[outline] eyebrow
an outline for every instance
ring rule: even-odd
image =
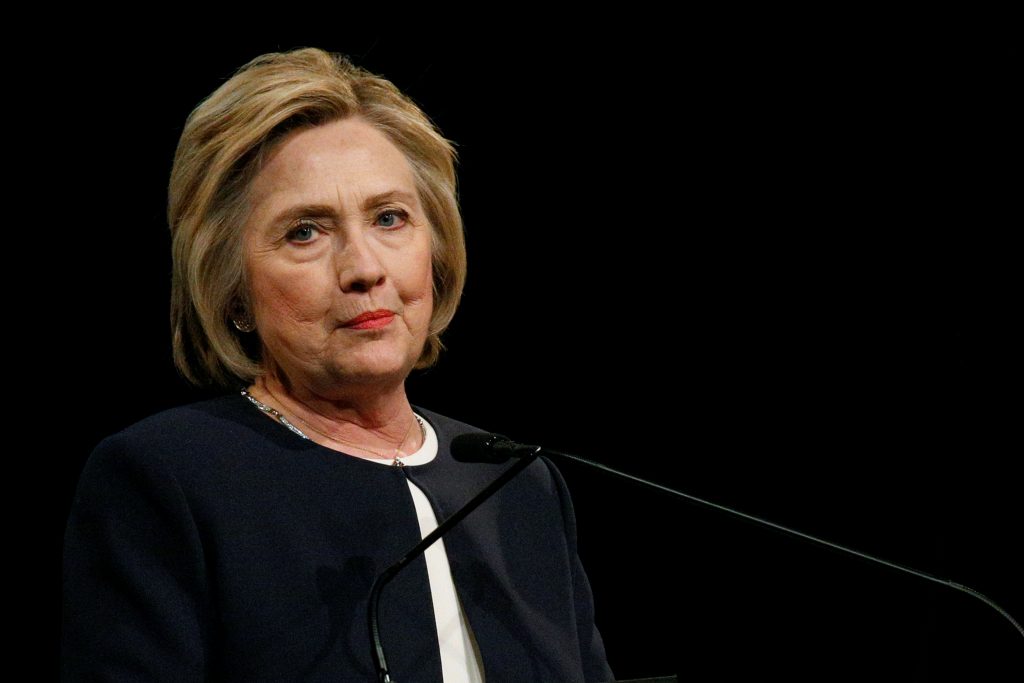
[[[331,204],[319,203],[301,203],[287,208],[276,214],[270,224],[275,225],[293,220],[302,216],[324,217],[333,216],[336,212],[335,206]],[[403,200],[411,204],[415,203],[415,195],[401,190],[394,189],[375,194],[366,198],[363,203],[364,210],[374,208],[393,200]]]

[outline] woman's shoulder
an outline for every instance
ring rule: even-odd
[[[110,435],[129,439],[156,440],[163,441],[176,435],[184,439],[193,439],[200,434],[215,433],[240,423],[245,405],[242,395],[233,393],[220,395],[162,409],[131,424]]]
[[[263,426],[260,421],[271,422],[248,405],[240,394],[225,394],[162,409],[104,437],[95,447],[94,454],[116,452],[121,457],[143,458],[154,462],[161,461],[167,464],[183,463],[195,457],[208,457],[220,450],[236,450],[248,441],[266,442],[258,437]]]

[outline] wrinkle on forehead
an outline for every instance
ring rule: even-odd
[[[360,119],[344,120],[296,132],[278,146],[253,182],[253,213],[264,215],[294,203],[328,203],[327,199],[333,196],[339,211],[357,211],[365,198],[389,190],[403,190],[415,197],[419,208],[418,195],[411,165],[399,149],[384,135]],[[348,132],[326,130],[338,126],[356,129]],[[331,143],[339,141],[336,135],[341,135],[345,143],[340,149]]]

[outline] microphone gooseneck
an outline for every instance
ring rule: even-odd
[[[537,446],[532,453],[523,452],[517,444],[517,456],[520,460],[507,469],[491,483],[461,508],[447,518],[405,555],[378,575],[372,584],[368,604],[368,619],[372,651],[377,670],[379,683],[397,683],[390,675],[385,656],[379,626],[379,603],[382,589],[398,572],[420,555],[439,538],[535,460],[539,456],[541,449]],[[509,457],[503,459],[495,462],[505,462]],[[496,436],[486,434],[482,436]],[[455,447],[453,442],[453,456]]]
[[[581,457],[540,447],[518,444],[499,434],[473,433],[456,436],[451,445],[452,456],[459,460],[498,463],[517,457],[536,456],[540,454],[576,461],[612,474],[671,494],[699,504],[717,509],[770,528],[898,570],[908,573],[971,595],[984,602],[1002,615],[1024,636],[1024,629],[1006,610],[978,591],[950,580],[937,577],[922,571],[859,551],[844,546],[720,504],[705,500]]]

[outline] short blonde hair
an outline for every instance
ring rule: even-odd
[[[243,251],[242,228],[251,203],[249,193],[254,179],[275,148],[289,133],[356,115],[379,130],[401,151],[411,165],[419,197],[431,226],[434,306],[426,343],[415,368],[433,366],[443,348],[440,335],[453,318],[466,280],[466,258],[462,219],[458,203],[455,169],[456,143],[445,138],[425,113],[391,82],[353,64],[347,56],[307,46],[286,52],[264,54],[251,60],[199,104],[188,116],[174,156],[168,191],[168,223],[172,236],[171,322],[174,364],[192,384],[231,387],[249,383],[263,371],[258,335],[239,334],[230,321],[237,310],[252,311]]]

